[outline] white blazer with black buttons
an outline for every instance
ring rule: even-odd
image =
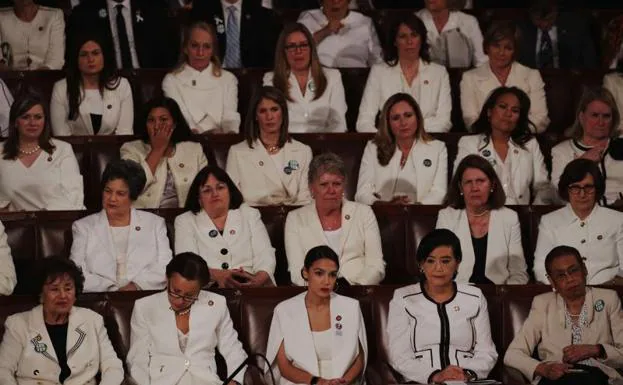
[[[268,273],[272,281],[276,264],[275,250],[272,246],[265,226],[258,210],[243,203],[238,209],[229,209],[224,229],[221,235],[206,212],[202,209],[196,214],[189,211],[175,218],[175,253],[192,252],[204,258],[211,269],[225,269],[242,268],[246,271],[254,274],[260,271]]]
[[[102,96],[104,108],[101,124],[98,135],[133,135],[134,113],[132,90],[127,79],[120,77],[118,86],[111,90],[104,88]],[[50,108],[52,132],[56,136],[74,136],[95,135],[90,115],[83,104],[80,104],[77,119],[73,120],[68,120],[69,104],[67,93],[67,82],[65,78],[55,83],[52,92]]]
[[[151,290],[162,289],[166,283],[165,272],[166,266],[172,257],[164,219],[154,214],[148,212],[132,209],[126,257],[128,281],[133,282],[144,290]],[[72,226],[73,241],[70,258],[81,267],[85,277],[84,292],[99,292],[110,291],[118,289],[118,284],[116,278],[116,252],[106,212],[103,210],[98,213],[93,214],[74,222]]]

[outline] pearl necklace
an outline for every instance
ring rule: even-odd
[[[489,214],[489,209],[485,209],[483,212],[479,213],[475,214],[477,213],[472,213],[468,212],[468,214],[474,217],[481,217],[487,214],[488,212]]]
[[[178,312],[176,311],[171,307],[170,306],[170,310],[172,310],[176,316],[183,316],[190,313],[191,309],[191,307],[188,308],[184,310]]]
[[[26,155],[31,155],[35,153],[41,149],[39,145],[37,145],[30,150],[24,150],[20,148],[18,150],[21,154]]]

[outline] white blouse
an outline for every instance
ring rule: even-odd
[[[61,210],[84,210],[84,201],[83,181],[75,155],[72,148],[68,143],[55,139],[50,139],[55,148],[52,154],[42,151],[31,166],[27,167],[18,159],[13,160],[0,158],[0,207],[8,207],[12,211]],[[0,144],[0,153],[4,152],[4,144]]]
[[[0,9],[0,44],[8,43],[13,60],[12,68],[18,70],[35,70],[44,67],[54,70],[59,70],[63,67],[65,50],[65,25],[63,11],[59,9],[40,6],[32,22],[25,22],[16,17],[13,7]],[[5,60],[4,56],[0,53]]]
[[[345,116],[347,109],[344,89],[340,71],[335,69],[326,68],[322,69],[327,79],[327,87],[321,96],[316,100],[316,88],[310,70],[304,96],[293,73],[289,75],[289,90],[291,101],[287,100],[289,120],[288,132],[293,133],[320,132],[347,132],[347,126]],[[264,75],[263,84],[272,86],[274,73],[270,71]]]
[[[166,75],[162,84],[163,91],[165,95],[174,99],[178,104],[191,129],[196,130],[200,133],[215,131],[238,133],[240,124],[240,116],[237,111],[238,105],[238,79],[231,73],[222,69],[219,77],[214,76],[212,63],[202,71],[198,71],[188,65],[184,64],[180,70],[172,72]]]

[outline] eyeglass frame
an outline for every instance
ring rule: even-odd
[[[287,52],[295,52],[298,50],[302,51],[310,49],[311,46],[309,42],[300,43],[294,43],[286,44],[283,49]]]
[[[582,192],[587,195],[591,195],[595,193],[596,191],[596,186],[593,184],[589,184],[582,186],[572,184],[567,187],[568,192],[573,195],[578,195]]]
[[[565,281],[572,276],[581,274],[585,271],[582,265],[574,265],[563,271],[559,271],[556,273],[552,275],[547,273],[547,277],[551,278],[553,280],[558,283]]]
[[[197,293],[197,295],[192,297],[188,296],[182,295],[172,292],[170,288],[167,288],[167,294],[173,298],[177,299],[181,299],[185,302],[191,303],[197,301],[199,297],[199,293]]]

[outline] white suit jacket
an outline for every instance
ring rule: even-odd
[[[520,225],[517,214],[514,210],[502,206],[502,208],[490,211],[490,216],[487,240],[487,249],[485,271],[486,277],[496,284],[526,284],[528,281],[527,268],[522,247]],[[436,227],[448,229],[455,233],[460,240],[463,257],[460,263],[456,282],[468,283],[473,271],[475,257],[469,225],[465,210],[447,207],[439,211]]]
[[[486,100],[492,91],[497,88],[503,86],[492,72],[489,64],[485,63],[479,67],[468,71],[463,74],[460,87],[461,108],[465,125],[469,129],[477,119]],[[550,122],[547,106],[543,80],[538,70],[526,67],[514,61],[505,85],[509,87],[514,86],[524,91],[530,99],[531,103],[529,114],[529,119],[536,127],[536,133],[544,132]]]
[[[177,194],[179,207],[184,207],[190,187],[197,173],[208,164],[206,156],[200,143],[190,142],[181,142],[176,144],[174,153],[172,157],[161,160],[153,174],[146,160],[151,150],[151,145],[140,140],[130,142],[124,143],[120,150],[121,158],[133,160],[141,165],[147,178],[143,191],[135,202],[133,206],[137,208],[159,208],[166,184],[168,170],[171,170]]]
[[[492,340],[486,299],[478,288],[470,285],[457,284],[455,296],[442,304],[435,303],[422,289],[420,283],[395,290],[393,298],[390,303],[387,324],[389,347],[389,364],[408,380],[420,383],[426,383],[433,372],[444,368],[443,362],[473,371],[479,379],[486,378],[496,362],[498,356]],[[447,357],[443,357],[443,344],[448,346]]]
[[[242,204],[239,209],[233,209],[229,210],[222,236],[218,231],[215,225],[205,211],[201,210],[196,214],[189,211],[175,218],[175,253],[190,252],[196,253],[206,260],[210,269],[244,268],[244,270],[254,274],[260,271],[266,271],[274,282],[273,276],[276,264],[275,250],[272,246],[265,226],[261,219],[259,210]]]
[[[560,178],[564,170],[568,163],[584,154],[586,150],[578,140],[568,139],[558,144],[552,148],[552,167],[551,180],[554,188],[557,189]],[[606,186],[604,196],[608,205],[621,198],[623,191],[623,161],[613,159],[608,152],[603,156],[603,163],[598,163],[602,174],[605,174],[606,182]]]
[[[9,316],[5,323],[5,332],[0,349],[0,385],[58,385],[61,369],[43,318],[43,309],[40,305],[28,311]],[[64,382],[65,385],[96,385],[95,375],[101,371],[100,385],[120,385],[125,377],[122,364],[110,341],[101,315],[89,309],[74,306],[69,316],[66,347],[67,351],[67,363],[72,372]]]
[[[239,340],[228,310],[225,297],[206,291],[200,291],[198,300],[192,305],[190,315],[190,327],[185,352],[180,351],[175,315],[169,308],[168,293],[164,291],[135,301],[131,322],[131,344],[127,357],[128,368],[131,376],[139,385],[176,385],[182,376],[190,375],[192,384],[219,385],[223,382],[217,375],[217,366],[215,360],[216,347],[226,360],[228,374],[232,373],[247,357]],[[242,384],[245,371],[243,370],[234,379]]]
[[[152,290],[161,289],[166,285],[165,270],[166,266],[172,257],[164,219],[152,213],[132,209],[127,251],[127,280],[136,283],[142,290]],[[73,241],[70,258],[81,268],[85,276],[84,292],[104,292],[118,289],[116,277],[116,259],[115,247],[105,210],[98,212],[74,222],[72,226]]]
[[[198,129],[199,133],[204,133],[209,131],[221,129],[226,133],[239,133],[240,117],[237,111],[238,103],[238,79],[231,73],[221,68],[221,77],[217,77],[212,74],[213,65],[211,64],[205,69],[200,72],[185,64],[179,71],[175,71],[166,75],[162,84],[164,95],[173,98],[178,104],[187,122],[191,129]]]
[[[0,137],[6,138],[8,135],[9,119],[10,109],[14,99],[8,87],[1,78],[0,81]]]
[[[3,225],[0,221],[0,295],[11,295],[17,282],[15,269],[10,248],[7,242],[7,235]]]
[[[416,99],[424,118],[424,127],[426,132],[434,133],[441,132],[448,132],[451,127],[451,115],[452,105],[451,92],[448,74],[444,67],[434,63],[427,63],[420,60],[418,76],[413,82],[420,81],[420,96]],[[389,97],[400,92],[412,94],[411,89],[404,78],[399,64],[392,67],[384,63],[373,65],[370,71],[361,101],[356,127],[358,132],[376,132],[375,118]]]
[[[284,163],[277,169],[274,162],[260,141],[253,143],[253,148],[249,147],[246,141],[241,142],[230,147],[227,159],[226,170],[228,174],[240,190],[246,202],[250,205],[258,206],[269,205],[305,205],[311,201],[307,175],[312,157],[312,152],[310,147],[296,140],[287,141],[282,149]]]
[[[32,165],[27,169],[19,159],[12,160],[0,158],[0,207],[8,207],[10,211],[65,210],[84,210],[84,193],[83,180],[76,157],[70,144],[56,139],[50,139],[55,148],[52,154],[42,151]],[[2,153],[4,144],[0,144],[0,153]]]
[[[397,149],[389,163],[385,166],[380,165],[377,155],[377,147],[373,141],[369,141],[365,148],[360,167],[355,200],[362,203],[370,205],[378,200],[387,201],[391,200],[394,196],[406,193],[413,202],[418,202],[422,204],[440,204],[443,200],[447,190],[447,150],[444,142],[433,140],[426,142],[422,140],[417,140],[412,147],[404,168],[400,168],[401,151]],[[411,187],[408,191],[396,190],[398,184],[406,184]]]
[[[619,112],[623,111],[623,76],[618,73],[611,73],[604,76],[603,82],[603,86],[610,91],[613,95]],[[623,119],[621,121],[618,128],[620,133],[623,134]]]
[[[547,254],[555,247],[561,245],[567,245],[576,248],[582,256],[588,271],[587,283],[591,285],[603,284],[613,279],[618,275],[623,275],[623,213],[596,205],[590,215],[584,220],[578,219],[569,203],[565,207],[543,216],[540,221],[536,248],[534,254],[534,271],[536,280],[543,283],[549,284],[546,274],[544,262]]]
[[[276,357],[282,343],[287,358],[297,367],[315,376],[320,376],[317,356],[312,333],[309,323],[305,301],[306,291],[282,302],[275,307],[272,319],[267,347],[266,357],[271,364],[278,385],[293,385],[295,384],[280,375]],[[331,359],[333,372],[326,378],[341,378],[351,366],[360,352],[359,345],[363,348],[364,365],[362,376],[365,371],[367,359],[367,342],[365,325],[358,301],[351,298],[332,293],[330,303],[331,332],[333,339]],[[338,330],[335,325],[340,325]]]
[[[13,57],[13,70],[35,70],[45,66],[52,70],[59,70],[63,68],[65,51],[65,26],[63,10],[55,8],[39,6],[37,14],[31,22],[25,23],[16,17],[13,7],[9,7],[0,9],[0,43],[9,43]],[[28,66],[28,57],[32,61]],[[0,51],[0,58],[3,57]]]
[[[554,292],[550,292],[536,296],[533,300],[531,309],[527,319],[507,349],[504,358],[504,364],[520,370],[526,378],[532,380],[537,365],[542,362],[562,362],[564,347],[571,345],[572,337],[572,328],[565,325],[565,315],[566,305],[561,296]],[[598,367],[611,378],[622,378],[616,369],[623,367],[623,314],[619,297],[614,290],[587,287],[585,301],[588,311],[588,327],[582,329],[582,344],[600,344],[604,347],[607,359],[590,359],[590,365]],[[532,355],[536,347],[538,356],[542,361],[535,359]],[[541,377],[537,376],[532,383],[536,384],[540,381]]]
[[[98,135],[133,135],[134,112],[132,91],[129,82],[121,76],[117,88],[110,90],[104,88],[102,96],[104,108],[101,125]],[[76,120],[68,120],[69,106],[67,95],[67,79],[62,79],[55,83],[53,88],[50,108],[52,131],[55,136],[72,136],[95,135],[90,115],[82,102],[79,107],[79,113]]]
[[[311,69],[307,81],[305,95],[303,95],[294,74],[289,75],[289,91],[291,100],[287,100],[289,120],[288,133],[338,132],[347,132],[347,125],[345,116],[347,108],[341,74],[338,69],[322,68],[327,81],[327,86],[324,92],[318,99],[314,100],[316,87],[311,76]],[[263,85],[273,86],[273,71],[264,74]]]
[[[511,205],[515,204],[524,205],[530,204],[530,196],[531,188],[535,196],[533,204],[543,204],[551,200],[552,192],[542,153],[536,139],[532,138],[524,144],[524,149],[509,139],[509,148],[506,161],[510,161],[512,166],[511,172],[512,190],[516,195],[515,200],[507,193],[509,186],[502,186],[507,194],[506,205]],[[484,134],[463,136],[458,142],[458,153],[454,165],[455,171],[462,159],[468,155],[473,154],[479,155],[487,159],[496,169],[495,150],[493,144]],[[502,179],[502,175],[498,174],[498,178]]]
[[[339,277],[344,277],[350,284],[369,285],[375,285],[380,283],[385,275],[385,263],[383,259],[380,233],[376,218],[371,208],[363,204],[344,200],[342,207],[342,216],[340,248],[337,252],[340,259]],[[318,216],[315,205],[313,203],[288,213],[285,226],[285,246],[291,280],[296,285],[302,286],[306,284],[300,275],[306,253],[312,248],[319,245],[329,245]]]

